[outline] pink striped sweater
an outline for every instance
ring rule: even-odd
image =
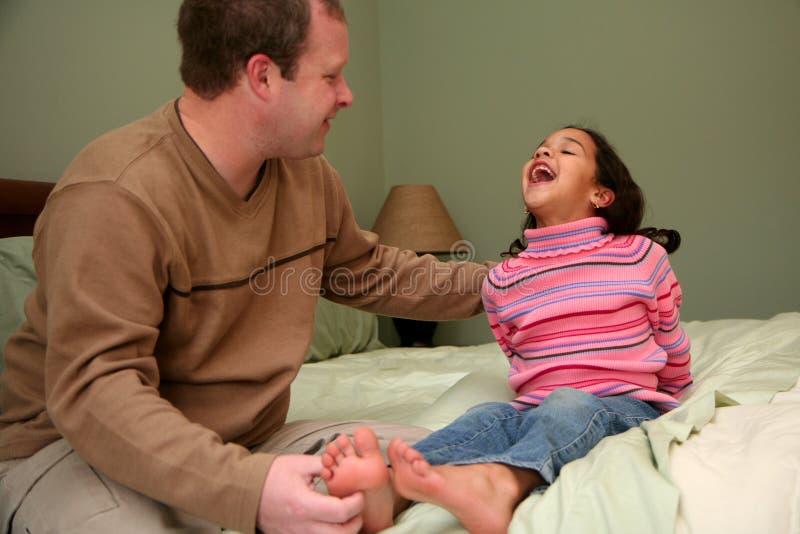
[[[510,363],[509,384],[518,396],[512,404],[520,410],[538,404],[557,387],[572,387],[599,396],[626,395],[652,403],[664,412],[678,405],[677,398],[691,382],[689,340],[679,322],[681,290],[662,247],[642,236],[616,236],[607,232],[608,226],[603,218],[594,217],[571,223],[525,231],[528,249],[497,265],[483,284],[484,305],[493,332]]]

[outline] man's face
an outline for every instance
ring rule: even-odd
[[[316,156],[323,152],[325,136],[330,127],[329,121],[334,118],[338,110],[352,105],[353,96],[341,72],[348,61],[348,31],[345,23],[329,16],[324,7],[317,0],[312,0],[312,13],[306,47],[298,60],[298,66],[294,80],[281,79],[276,102],[280,118],[276,126],[281,148],[281,156],[294,159]]]

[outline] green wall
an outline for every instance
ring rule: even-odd
[[[175,29],[179,0],[0,0],[0,118],[0,176],[21,179],[55,181],[72,158],[85,144],[105,131],[123,125],[152,111],[165,102],[178,96],[182,89],[178,71],[180,52]],[[378,38],[378,4],[372,1],[344,0],[350,23],[351,63],[345,72],[356,96],[357,105],[338,116],[328,137],[327,155],[340,172],[355,208],[360,224],[369,227],[377,214],[384,189]]]
[[[685,243],[671,260],[685,291],[684,318],[763,317],[800,308],[800,280],[797,276],[800,181],[800,68],[800,0],[610,1],[458,0],[345,0],[350,27],[351,61],[345,73],[355,94],[355,106],[339,114],[328,137],[327,155],[340,172],[360,224],[369,229],[391,184],[435,183],[463,235],[475,244],[479,260],[495,258],[517,234],[522,217],[519,169],[541,139],[564,123],[580,121],[603,130],[617,147],[650,200],[646,223],[680,229]],[[101,133],[141,116],[179,94],[178,56],[174,25],[179,0],[0,0],[0,176],[53,181],[82,146]],[[468,321],[442,324],[436,339],[440,343],[467,344],[491,339],[483,316]]]
[[[105,131],[122,125],[151,111],[180,92],[181,86],[177,73],[179,54],[174,27],[178,2],[167,0],[139,0],[135,2],[120,0],[1,0],[0,6],[0,99],[3,126],[0,132],[0,177],[55,181],[72,158],[86,143]]]
[[[386,187],[405,182],[435,183],[464,237],[475,243],[479,259],[495,258],[518,234],[523,205],[520,198],[520,169],[537,144],[551,131],[570,122],[588,123],[609,135],[649,199],[646,223],[680,230],[684,242],[671,261],[684,290],[683,318],[768,317],[780,311],[800,310],[800,248],[797,234],[800,224],[800,4],[795,0],[732,1],[728,0],[619,1],[447,0],[380,0],[380,26]],[[440,338],[462,342],[489,339],[483,317],[444,326]]]

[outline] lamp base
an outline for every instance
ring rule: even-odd
[[[400,345],[404,347],[433,347],[433,338],[438,322],[434,321],[423,321],[394,317],[393,323],[399,335],[401,341]]]

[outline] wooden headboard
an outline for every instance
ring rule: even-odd
[[[0,238],[27,235],[32,235],[34,225],[37,217],[43,208],[46,200],[54,185],[54,183],[5,179],[0,177]]]

